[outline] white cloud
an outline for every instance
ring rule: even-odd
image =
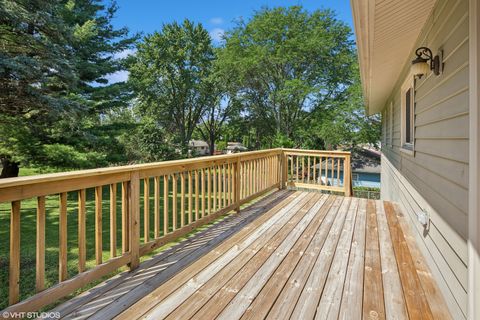
[[[223,37],[225,33],[225,30],[221,28],[214,28],[214,29],[210,31],[210,35],[213,40],[218,42],[223,40]]]
[[[121,59],[125,58],[130,55],[134,55],[135,54],[137,50],[135,49],[126,49],[122,51],[117,53],[113,54],[113,58],[116,59]]]
[[[224,22],[223,18],[219,17],[215,17],[210,19],[210,23],[214,25],[220,25],[224,23]]]
[[[125,70],[121,70],[123,71],[118,71],[114,73],[107,75],[106,78],[107,79],[109,84],[111,84],[119,82],[123,82],[128,80],[129,72]]]

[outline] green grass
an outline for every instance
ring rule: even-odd
[[[36,252],[36,198],[23,200],[21,204],[21,242],[20,292],[20,299],[23,300],[35,293],[35,282],[36,274],[35,270]],[[46,215],[45,288],[50,287],[58,283],[59,227],[58,222],[59,208],[59,199],[58,195],[46,197]],[[8,282],[10,207],[10,203],[0,203],[0,310],[8,306]],[[68,278],[75,276],[78,272],[78,221],[77,192],[69,192],[68,197],[67,217],[68,239],[67,245],[68,249]],[[87,213],[86,218],[86,247],[87,269],[93,268],[95,264],[95,227],[94,223],[95,209],[94,188],[87,189],[86,204]],[[108,186],[104,186],[102,190],[102,215],[103,261],[107,261],[110,256],[110,224],[109,201],[110,195]],[[117,184],[117,191],[117,254],[121,254],[121,185]],[[150,239],[154,238],[154,218],[153,214],[154,202],[154,187],[153,179],[150,179]],[[144,235],[143,226],[143,196],[140,200],[140,235],[142,244]],[[163,231],[163,181],[161,181],[160,187],[161,193],[160,203],[161,220],[160,230]],[[169,229],[172,230],[172,185],[170,181]],[[180,223],[180,194],[177,198],[177,223]],[[75,294],[92,287],[101,281],[101,279],[79,290]],[[142,259],[144,260],[163,249],[158,249]],[[107,278],[126,269],[122,268],[118,271],[103,278]],[[168,247],[181,240],[181,238],[167,245]],[[23,173],[37,173],[35,169]],[[186,198],[185,208],[188,209],[188,203]],[[141,196],[143,193],[143,181],[141,187]],[[178,183],[178,191],[180,191],[180,183]]]

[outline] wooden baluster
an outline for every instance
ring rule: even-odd
[[[217,203],[218,209],[219,211],[222,207],[222,170],[222,166],[218,166],[217,168],[218,172],[217,171],[217,176],[218,182],[217,180],[218,186]]]
[[[188,171],[188,222],[186,223],[191,224],[193,220],[193,216],[192,199],[192,172],[190,171]]]
[[[337,186],[340,187],[340,158],[337,158]]]
[[[214,166],[213,169],[213,212],[216,212],[217,204],[217,166]]]
[[[102,256],[103,252],[102,239],[102,186],[97,186],[95,189],[95,249],[96,263],[97,265],[101,264],[103,260]]]
[[[19,297],[20,289],[19,291],[20,271],[20,236],[21,232],[20,227],[20,217],[21,201],[13,201],[11,204],[10,229],[10,250],[9,273],[9,305],[15,304],[19,301]]]
[[[293,155],[291,155],[290,158],[290,170],[289,181],[292,182],[293,182],[294,176],[294,166]],[[287,169],[288,171],[288,168]],[[288,175],[288,172],[287,173]]]
[[[202,203],[202,211],[201,217],[204,217],[205,215],[205,169],[201,169],[201,185]]]
[[[185,224],[185,173],[183,172],[182,171],[180,176],[181,182],[181,210],[180,224],[182,228]]]
[[[235,170],[239,170],[239,177],[240,181],[237,181],[235,185],[241,189],[237,190],[239,191],[239,195],[238,199],[235,199],[234,197],[234,203],[236,203],[236,201],[241,199],[245,197],[244,188],[245,180],[244,171],[245,173],[244,167],[244,163],[237,161]]]
[[[195,178],[194,176],[195,182],[195,220],[196,222],[199,218],[199,174],[198,170],[195,170]]]
[[[164,175],[163,178],[163,183],[164,193],[163,197],[164,202],[163,225],[163,236],[167,235],[169,231],[169,175]]]
[[[130,209],[129,217],[130,218],[129,225],[129,229],[130,235],[129,234],[130,245],[129,243],[130,251],[130,270],[136,269],[140,263],[139,258],[140,234],[140,208],[139,204],[140,200],[140,183],[139,172],[137,171],[131,173],[131,180],[129,186],[129,211]]]
[[[172,226],[173,226],[172,230],[175,231],[177,228],[177,194],[178,190],[177,179],[178,178],[176,174],[174,174],[176,173],[172,174],[172,196],[173,194],[172,201]]]
[[[319,168],[319,173],[320,185],[324,185],[322,184],[324,183],[322,178],[323,170],[323,157],[320,157]]]
[[[307,167],[307,183],[310,183],[310,156],[308,156]]]
[[[346,157],[344,159],[344,190],[345,196],[350,197],[352,192],[351,185],[351,157],[350,155],[346,155]]]
[[[150,189],[150,185],[149,178],[145,176],[144,181],[144,220],[144,243],[145,243],[149,242],[150,238],[149,234],[150,230],[150,203],[149,199]]]
[[[37,209],[36,232],[36,292],[44,291],[45,283],[45,196],[37,197]]]
[[[229,165],[229,180],[228,178],[229,184],[229,199],[228,204],[231,205],[233,204],[234,192],[234,186],[233,182],[235,173],[234,170],[234,165],[235,164],[231,163]]]
[[[67,194],[68,193],[64,192],[60,194],[59,223],[59,282],[65,281],[68,277],[67,252],[67,231],[68,233],[67,226]]]
[[[334,158],[332,155],[331,160],[331,184],[333,187],[334,183]]]
[[[154,237],[155,239],[159,237],[160,235],[160,178],[161,177],[157,176],[154,179]]]
[[[295,156],[296,160],[296,171],[295,169],[296,182],[300,181],[298,180],[299,174],[299,156],[297,155]]]
[[[207,172],[207,206],[208,210],[207,211],[207,215],[211,214],[212,213],[211,210],[212,205],[211,203],[211,199],[212,191],[211,193],[212,181],[212,175],[211,168],[208,168],[206,174]]]
[[[316,157],[317,156],[313,157],[313,183],[315,184],[317,183],[316,176]]]
[[[111,258],[116,257],[117,238],[116,237],[117,225],[116,221],[117,215],[116,207],[117,189],[117,185],[115,184],[110,184],[110,256]]]
[[[222,204],[224,209],[226,207],[226,203],[227,197],[226,199],[227,193],[227,187],[226,172],[227,174],[226,166],[224,163],[222,166],[222,176],[223,180],[222,185]]]
[[[129,194],[128,196],[129,188],[129,183],[128,181],[124,181],[123,183],[122,181],[122,254],[123,254],[129,251],[129,231],[128,227],[129,223],[129,207],[128,209],[129,203]],[[85,200],[85,196],[84,194],[84,198]],[[82,191],[85,192],[85,190]],[[84,240],[85,242],[85,237]]]
[[[252,194],[255,194],[257,192],[258,188],[258,166],[257,159],[256,159],[254,160],[253,161],[253,190]]]

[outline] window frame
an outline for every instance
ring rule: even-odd
[[[401,88],[401,142],[400,151],[404,152],[411,155],[414,155],[415,147],[415,82],[413,76],[409,76],[404,83]],[[409,118],[411,133],[410,142],[406,142],[407,134],[406,132],[407,128],[407,111],[406,94],[410,89],[410,120]]]

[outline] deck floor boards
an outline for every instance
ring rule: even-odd
[[[279,319],[433,319],[450,319],[442,296],[412,239],[403,217],[397,206],[391,203],[301,191],[278,191],[234,215],[144,262],[136,271],[123,273],[56,308],[65,319]],[[431,301],[444,306],[430,306]]]

